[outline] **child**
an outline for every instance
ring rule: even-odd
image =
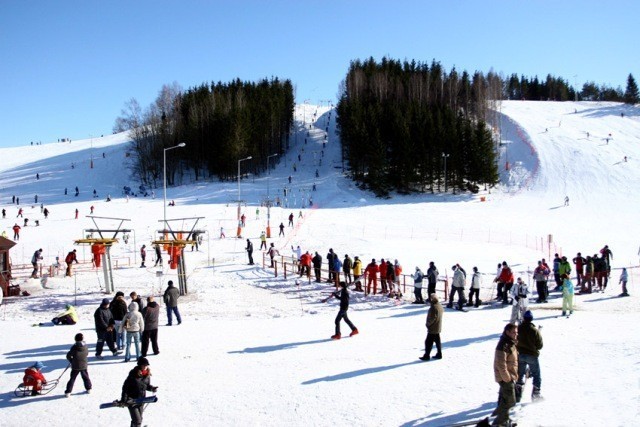
[[[619,282],[622,286],[622,292],[619,296],[629,296],[627,289],[628,274],[626,268],[624,268],[623,267]]]
[[[573,312],[573,306],[574,286],[570,279],[568,274],[562,274],[563,281],[563,285],[562,290],[563,295],[562,310],[563,310],[562,315],[565,316],[568,309],[570,316]]]
[[[24,374],[23,381],[24,386],[32,386],[32,396],[38,395],[42,389],[43,385],[48,384],[44,376],[40,370],[45,367],[43,363],[39,361],[37,361],[30,367],[26,369]]]
[[[82,333],[75,334],[75,344],[70,349],[66,356],[67,359],[71,365],[71,374],[65,390],[65,397],[69,397],[72,391],[77,376],[80,374],[84,384],[87,393],[91,393],[92,385],[87,371],[88,365],[88,348],[84,342],[84,338]]]

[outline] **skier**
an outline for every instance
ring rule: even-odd
[[[263,230],[260,235],[260,239],[261,243],[260,249],[263,250],[261,249],[267,250],[266,234]]]
[[[74,307],[70,304],[65,304],[65,311],[59,314],[52,319],[52,323],[55,325],[74,325],[77,323],[78,319],[77,313]]]
[[[387,289],[387,263],[385,259],[381,258],[379,266],[380,280],[381,287],[382,291],[382,294],[387,294],[388,290]]]
[[[528,310],[528,297],[529,293],[528,285],[519,277],[511,290],[511,294],[513,299],[513,305],[511,317],[510,322],[515,324],[521,323],[523,314]]]
[[[16,223],[13,227],[13,240],[20,240],[20,227],[17,222]]]
[[[79,210],[77,209],[75,209],[75,219],[78,219]]]
[[[436,292],[436,286],[439,274],[439,273],[433,261],[429,262],[429,267],[427,271],[428,289],[427,293],[429,294],[427,295],[435,294]]]
[[[71,347],[66,356],[67,359],[71,365],[71,374],[64,393],[66,397],[70,397],[77,376],[80,375],[83,381],[84,386],[87,393],[91,393],[92,385],[88,372],[88,348],[84,341],[84,337],[82,333],[78,333],[74,336],[75,344]]]
[[[474,266],[473,269],[473,273],[471,281],[471,285],[469,295],[469,300],[467,304],[469,307],[473,306],[473,300],[474,294],[476,299],[475,305],[476,309],[482,302],[479,298],[479,293],[482,281],[481,275],[478,271],[478,268]]]
[[[498,405],[495,411],[496,417],[493,425],[500,426],[510,426],[509,409],[514,406],[516,402],[515,391],[515,384],[518,378],[518,351],[516,345],[518,334],[518,330],[515,324],[509,323],[505,326],[495,351],[494,358],[494,372],[495,380],[500,386],[499,394]]]
[[[355,326],[348,317],[347,313],[349,306],[349,295],[346,282],[340,282],[341,290],[335,292],[331,295],[340,300],[340,308],[335,320],[335,334],[330,337],[334,340],[338,340],[341,338],[340,327],[340,323],[343,318],[347,324],[351,329],[350,337],[355,335],[359,333],[358,329]]]
[[[249,265],[254,265],[253,256],[252,258],[253,249],[253,245],[249,238],[248,240],[247,238],[247,245],[245,249],[248,255],[249,263]]]
[[[162,265],[162,258],[160,246],[159,244],[156,244],[154,248],[156,257],[156,261],[155,262],[154,267],[160,264],[161,267]]]
[[[240,218],[241,222],[241,227],[243,227],[243,229],[246,225],[246,217],[244,213],[243,213]]]
[[[283,236],[284,238],[284,231],[285,227],[283,223],[281,221],[281,224],[279,226],[279,236]]]
[[[620,277],[619,282],[622,286],[622,293],[618,296],[629,296],[627,289],[628,274],[626,268],[622,268],[622,271]]]
[[[571,272],[571,266],[569,262],[568,261],[566,256],[562,256],[560,261],[558,271],[560,275],[560,276],[565,275],[570,276]],[[556,289],[561,291],[561,288]]]
[[[77,256],[77,250],[75,249],[71,251],[70,251],[65,258],[65,262],[67,265],[67,267],[65,275],[67,277],[71,277],[72,275],[72,265],[75,261],[76,265],[78,263]]]
[[[33,268],[32,275],[31,273],[31,278],[38,278],[38,263],[43,260],[42,252],[42,248],[41,248],[37,250],[36,250],[33,255],[31,261]]]
[[[564,202],[564,206],[569,206],[569,197],[567,196],[565,196]]]
[[[44,208],[43,212],[45,220],[46,218],[47,220],[49,213],[49,212],[48,208]]]
[[[612,253],[607,244],[600,251],[602,257],[605,261],[606,265],[606,271],[607,273],[606,275],[607,279],[610,273],[611,269],[611,265],[610,261],[613,259]],[[606,280],[604,286],[606,287]]]
[[[563,294],[562,311],[563,309],[562,315],[565,316],[568,309],[570,316],[573,312],[573,306],[574,286],[567,274],[562,275],[563,283],[563,288],[562,290]]]
[[[362,284],[360,280],[362,276],[362,263],[358,256],[355,256],[353,262],[353,267],[352,267],[354,278],[355,285],[355,289],[354,290],[362,292],[363,291]]]
[[[554,290],[559,290],[560,287],[562,282],[559,271],[560,265],[561,260],[558,254],[556,253],[554,257],[552,270],[554,275],[554,280],[556,284],[556,289]]]
[[[312,257],[307,250],[304,255],[303,253],[300,258],[300,268],[299,277],[301,277],[305,274],[308,279],[310,279],[310,273],[311,275],[310,269],[312,261]]]
[[[24,218],[23,215],[23,209],[21,208],[19,208],[18,213],[16,217],[16,218],[20,217]]]
[[[145,268],[146,252],[146,245],[143,244],[140,250],[141,261],[141,265],[140,268]]]
[[[466,278],[464,273],[462,269],[457,264],[452,267],[453,273],[452,286],[452,290],[449,295],[449,303],[447,304],[447,308],[453,308],[453,302],[456,293],[458,294],[457,309],[461,311],[465,302],[464,291]]]
[[[146,391],[156,392],[159,387],[150,385],[150,377],[149,360],[145,357],[138,358],[137,365],[129,373],[127,378],[124,382],[122,388],[122,394],[119,402],[119,406],[127,406],[130,414],[132,427],[138,427],[142,425],[144,408],[145,410],[145,405],[141,403],[134,403],[138,399],[146,397]]]
[[[518,380],[516,384],[515,392],[516,402],[520,402],[524,385],[526,369],[528,366],[530,374],[533,379],[532,401],[540,398],[541,378],[540,367],[538,358],[543,345],[543,340],[539,329],[532,323],[533,315],[531,311],[527,310],[524,314],[524,321],[518,327],[518,339],[517,343],[518,357]]]
[[[6,217],[6,210],[4,207],[2,210],[2,218],[5,219]]]
[[[576,256],[577,257],[574,257],[572,261],[576,268],[577,281],[577,285],[580,286],[582,285],[582,279],[584,275],[584,264],[586,263],[586,259],[582,256],[580,252],[578,252]]]
[[[366,294],[367,295],[371,294],[371,286],[373,282],[373,294],[375,295],[377,292],[377,275],[379,271],[379,268],[377,264],[375,259],[372,259],[371,263],[365,268],[365,275],[367,279]]]
[[[291,212],[288,218],[289,222],[288,221],[288,226],[293,227],[294,214]]]
[[[442,359],[442,351],[440,335],[444,311],[436,294],[434,293],[429,296],[430,306],[427,316],[426,325],[428,332],[425,342],[425,353],[420,359],[424,361],[430,360],[430,353],[434,343],[436,344],[437,352],[433,359]]]
[[[222,227],[220,227],[220,239],[226,238],[226,236],[224,232],[224,228]]]
[[[38,395],[42,389],[42,386],[47,384],[46,378],[44,376],[41,371],[45,366],[42,362],[38,361],[31,366],[26,369],[25,370],[23,378],[23,385],[26,387],[32,387],[31,395],[34,396]]]
[[[501,271],[498,277],[493,281],[498,282],[498,299],[502,298],[502,304],[505,305],[509,304],[508,298],[509,292],[513,284],[513,274],[510,268],[505,261],[503,261]]]
[[[415,267],[415,272],[412,277],[414,281],[414,290],[415,300],[412,304],[424,304],[424,300],[422,296],[422,282],[424,277],[422,272],[418,266]]]
[[[90,214],[93,214],[94,212],[94,206],[92,206],[94,205],[90,206]]]

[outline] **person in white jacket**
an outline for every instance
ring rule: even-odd
[[[457,309],[460,310],[462,309],[465,302],[464,289],[465,288],[466,276],[465,270],[461,268],[459,264],[455,264],[457,265],[452,266],[453,274],[452,285],[452,289],[449,296],[449,302],[446,308],[453,308],[453,303],[456,292],[458,294]]]
[[[134,342],[136,353],[136,361],[140,356],[140,340],[141,334],[144,330],[144,322],[142,314],[139,311],[138,304],[134,302],[131,302],[128,307],[129,312],[124,317],[120,326],[120,331],[126,333],[126,346],[124,362],[129,362],[131,357],[130,350],[131,341],[133,340]]]
[[[513,299],[513,305],[511,317],[511,323],[522,322],[524,313],[528,310],[528,299],[530,292],[527,284],[519,277],[511,290],[511,295]]]
[[[478,271],[478,268],[474,266],[473,269],[473,274],[471,280],[471,288],[469,294],[469,300],[467,304],[469,307],[474,305],[473,301],[473,297],[475,294],[476,300],[475,305],[476,309],[482,302],[479,298],[479,292],[482,281],[481,275]]]

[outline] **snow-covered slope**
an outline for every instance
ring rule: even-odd
[[[558,318],[560,299],[531,307],[546,341],[541,357],[544,402],[521,407],[521,426],[634,425],[636,413],[638,335],[633,327],[638,321],[637,222],[640,149],[638,109],[616,104],[525,102],[505,102],[502,106],[503,153],[501,159],[503,186],[475,195],[411,195],[382,201],[359,189],[343,176],[334,112],[325,107],[299,106],[296,111],[300,126],[288,156],[275,158],[271,174],[243,179],[241,188],[248,224],[242,235],[259,247],[258,235],[267,226],[266,209],[259,206],[266,196],[279,197],[284,206],[271,209],[272,236],[277,236],[277,225],[294,212],[296,226],[285,228],[285,236],[271,239],[283,255],[291,255],[291,245],[323,255],[330,249],[364,259],[398,259],[408,274],[434,260],[444,277],[453,263],[485,273],[481,298],[490,299],[496,263],[506,259],[524,280],[537,260],[559,251],[571,258],[577,251],[590,255],[608,243],[614,254],[612,279],[606,293],[576,297],[576,311],[572,319]],[[422,364],[426,307],[413,304],[410,278],[402,301],[352,292],[350,316],[361,333],[353,338],[331,342],[338,301],[320,302],[332,288],[274,275],[273,270],[262,268],[262,252],[253,253],[259,265],[247,266],[244,239],[235,239],[237,183],[193,182],[187,172],[168,192],[170,219],[202,217],[197,226],[207,231],[201,250],[185,253],[190,294],[180,300],[184,323],[159,329],[161,355],[150,357],[160,401],[146,408],[145,425],[417,425],[442,426],[492,412],[497,396],[492,367],[494,347],[511,310],[483,308],[466,313],[446,311],[442,335],[445,359]],[[18,207],[10,204],[12,195],[19,196],[27,217],[42,224],[23,228],[20,241],[11,251],[13,265],[28,264],[34,250],[43,247],[46,266],[66,254],[94,223],[87,216],[92,205],[96,216],[127,219],[125,226],[134,230],[128,243],[118,242],[111,251],[119,266],[114,272],[115,289],[159,296],[176,273],[165,265],[160,278],[155,268],[139,268],[138,248],[156,238],[163,212],[161,187],[155,189],[156,198],[122,198],[121,187],[138,185],[129,178],[126,135],[115,135],[103,138],[0,150],[1,203],[8,216],[0,224],[10,237]],[[95,343],[92,315],[102,298],[102,272],[88,269],[71,278],[51,277],[43,289],[38,280],[16,280],[32,296],[6,299],[0,310],[0,403],[3,425],[23,425],[37,417],[46,425],[93,424],[108,425],[129,423],[126,410],[98,410],[99,403],[116,399],[131,364],[122,363],[122,357],[89,360],[94,393],[83,396],[81,382],[76,382],[74,396],[64,399],[64,383],[48,396],[18,399],[11,394],[29,363],[42,359],[48,379],[58,377],[66,365],[64,356],[76,332],[83,331],[92,350]],[[63,310],[65,303],[76,304],[81,319],[77,326],[31,327]],[[631,267],[630,298],[618,299],[617,279],[621,267]],[[52,213],[46,221],[33,201],[35,193]],[[96,219],[100,227],[114,227],[118,220]],[[179,228],[191,228],[194,219],[172,222]],[[80,260],[90,259],[87,246],[79,246]],[[219,239],[220,226],[225,228],[227,239]],[[72,195],[77,184],[81,196]],[[115,199],[105,203],[106,193]]]

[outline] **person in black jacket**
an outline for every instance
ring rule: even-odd
[[[144,330],[142,334],[142,344],[141,353],[142,357],[146,357],[149,346],[149,341],[151,341],[152,348],[155,355],[159,354],[159,349],[157,339],[158,335],[159,315],[159,305],[154,300],[154,296],[149,296],[147,299],[147,304],[142,313],[144,322]]]
[[[109,310],[111,311],[115,324],[113,331],[114,338],[113,339],[118,350],[124,348],[124,334],[121,332],[119,332],[121,323],[128,312],[128,307],[126,302],[124,298],[124,294],[122,291],[118,291],[109,305]]]
[[[248,240],[247,238],[247,245],[245,249],[247,252],[249,261],[249,265],[254,265],[253,256],[252,257],[253,249],[253,245],[249,238]]]
[[[321,275],[322,255],[321,257],[317,251],[316,250],[315,255],[312,259],[312,263],[314,268],[315,280],[317,282],[321,282]]]
[[[81,375],[87,393],[90,393],[92,388],[92,384],[89,377],[88,370],[88,348],[84,342],[84,337],[82,333],[75,334],[75,343],[68,352],[66,356],[67,359],[71,365],[71,374],[65,390],[65,396],[69,397],[72,391],[76,379],[78,375]]]
[[[335,320],[335,335],[331,336],[331,338],[336,340],[341,338],[340,327],[340,323],[343,318],[347,324],[351,328],[351,332],[349,336],[353,336],[359,333],[358,330],[350,320],[347,315],[349,304],[349,295],[346,282],[340,282],[341,290],[336,292],[332,293],[332,296],[340,300],[340,308]]]
[[[146,391],[156,392],[158,387],[150,385],[150,378],[151,374],[149,366],[149,360],[145,357],[140,357],[137,362],[137,366],[130,371],[127,378],[123,384],[120,404],[128,407],[131,419],[131,427],[138,427],[142,425],[143,415],[145,405],[141,403],[136,403],[136,399],[141,399],[146,397]]]
[[[115,357],[118,353],[119,354],[114,345],[113,338],[113,333],[115,322],[109,308],[110,301],[106,298],[104,298],[99,308],[94,313],[95,328],[98,339],[96,346],[96,357],[102,359],[102,353],[105,341],[107,342],[108,347],[112,352]]]
[[[518,339],[517,343],[518,357],[518,379],[515,390],[516,402],[520,401],[524,385],[526,368],[529,367],[530,374],[533,379],[532,401],[540,398],[541,380],[541,374],[539,362],[539,357],[540,351],[543,347],[543,340],[539,329],[532,323],[533,319],[533,315],[531,311],[527,310],[524,314],[524,321],[518,327]]]

